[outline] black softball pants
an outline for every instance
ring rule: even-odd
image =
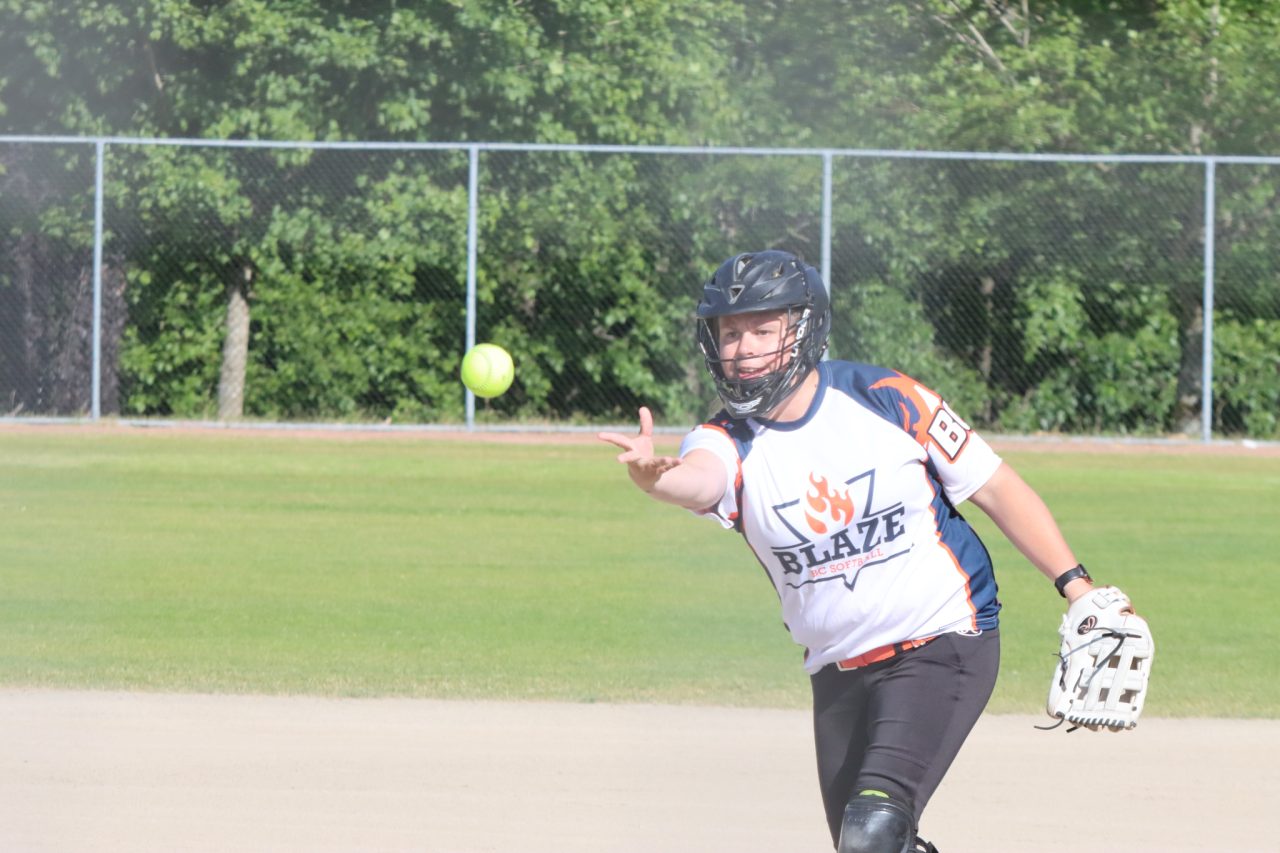
[[[908,804],[918,822],[924,809],[984,709],[993,690],[999,666],[999,633],[994,630],[975,635],[945,634],[927,644],[878,663],[845,672],[830,664],[811,677],[818,776],[833,843],[837,845],[845,807],[851,796],[868,789],[879,791]]]

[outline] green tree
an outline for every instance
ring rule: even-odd
[[[1078,153],[1239,154],[1274,151],[1280,129],[1280,12],[1260,1],[1018,3],[990,0],[595,2],[412,2],[354,3],[155,0],[74,8],[44,0],[0,3],[0,131],[241,139],[599,142]],[[119,407],[128,412],[193,415],[246,412],[273,417],[458,418],[463,398],[454,377],[463,339],[467,165],[464,153],[183,150],[112,145],[107,163],[111,337],[120,341]],[[887,361],[942,389],[980,423],[1011,429],[1179,431],[1199,420],[1204,171],[1193,165],[950,162],[880,158],[835,160],[834,299],[837,355]],[[481,157],[480,335],[517,350],[518,383],[490,408],[503,417],[616,418],[649,401],[674,420],[690,417],[709,399],[687,327],[695,282],[726,254],[753,246],[783,246],[818,261],[821,175],[817,158],[493,153]],[[1280,313],[1280,279],[1272,259],[1278,183],[1269,167],[1220,167],[1217,230],[1222,363],[1248,371],[1248,381],[1218,376],[1228,400],[1212,414],[1224,429],[1267,429],[1268,361],[1255,357]],[[87,246],[86,195],[55,203],[54,179],[9,180],[7,256],[46,262]],[[9,276],[14,305],[31,305],[36,264],[14,261]],[[30,149],[2,146],[0,160],[33,175]],[[57,272],[72,303],[86,264]],[[80,319],[32,342],[83,338]],[[69,174],[86,175],[90,151],[64,156]]]
[[[141,4],[101,3],[88,13],[53,3],[1,3],[0,14],[17,24],[0,34],[0,50],[14,58],[0,86],[5,131],[333,141],[343,139],[648,143],[693,141],[718,121],[730,97],[718,56],[719,25],[741,15],[737,5],[716,0],[670,6],[664,3],[288,3],[155,1]],[[246,376],[262,387],[289,362],[294,393],[269,401],[249,386],[242,398],[257,413],[302,415],[333,411],[320,387],[347,378],[341,409],[360,414],[377,398],[376,414],[457,412],[444,389],[461,345],[465,168],[456,157],[367,158],[366,172],[323,176],[324,159],[310,152],[146,151],[112,157],[114,226],[132,247],[129,299],[139,320],[126,341],[127,409],[192,414],[212,408],[210,363],[220,363],[221,415],[234,417]],[[660,317],[642,316],[626,343],[638,356],[586,334],[558,342],[527,324],[509,334],[539,337],[529,375],[539,400],[573,400],[596,373],[627,388],[671,355],[643,335]],[[642,226],[617,230],[618,243],[566,241],[576,255],[561,274],[577,284],[590,311],[616,311],[614,292],[639,290],[638,271],[652,252]],[[589,235],[626,200],[616,173],[536,167],[511,173],[504,195],[527,200],[550,193],[600,201],[559,213],[559,234]],[[565,283],[514,274],[519,264],[495,263],[481,276],[482,302],[516,286],[545,290]],[[388,355],[400,348],[407,364],[391,382],[388,367],[349,364],[337,346]],[[515,222],[511,248],[554,245],[544,220]],[[553,376],[561,388],[536,390],[555,363],[586,364],[599,362],[594,374]],[[425,295],[423,280],[456,287],[451,304],[441,290]],[[500,197],[489,196],[483,222],[501,219]],[[296,294],[313,310],[288,312],[284,293]],[[391,226],[385,214],[426,217]],[[362,271],[371,279],[355,296],[351,283]],[[264,303],[285,311],[269,317],[250,307]],[[339,328],[321,327],[319,317],[342,318]],[[369,339],[384,334],[397,345],[381,348]],[[553,179],[577,181],[573,188],[553,187]],[[386,306],[416,300],[414,310]],[[378,200],[376,210],[351,195]],[[578,326],[597,329],[603,317]]]
[[[861,319],[887,287],[919,310],[886,312],[890,323],[926,322],[936,355],[916,359],[944,383],[976,368],[989,390],[978,411],[989,422],[1000,423],[1003,412],[1020,428],[1186,430],[1198,419],[1202,332],[1203,169],[1180,167],[905,164],[850,165],[838,164],[834,278],[852,331],[866,332]],[[739,38],[734,64],[746,97],[768,121],[742,122],[741,144],[774,144],[781,133],[817,147],[1076,153],[1227,154],[1275,151],[1280,117],[1277,13],[1273,4],[1256,2],[1008,3],[995,0],[913,0],[887,3],[791,2],[764,3],[755,26]],[[1254,275],[1252,306],[1274,317],[1280,309],[1274,268],[1262,275],[1248,264],[1266,250],[1267,213],[1275,206],[1276,184],[1255,171],[1245,200],[1227,200],[1238,212],[1219,226],[1231,273]],[[1123,354],[1152,371],[1120,396],[1073,381],[1065,397],[1061,371]],[[1173,396],[1142,391],[1169,369],[1179,378]],[[1084,321],[1044,337],[1044,325],[1055,317]],[[1114,349],[1115,336],[1147,343],[1140,354]],[[877,339],[921,339],[906,325]],[[1043,298],[1071,300],[1045,312]],[[1159,321],[1137,321],[1144,310]],[[1137,407],[1118,411],[1118,399]]]

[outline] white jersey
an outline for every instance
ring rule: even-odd
[[[818,365],[819,385],[807,414],[798,422],[778,423],[757,419],[734,420],[723,413],[688,433],[680,455],[699,449],[712,451],[725,465],[726,489],[719,502],[702,513],[741,533],[769,576],[780,599],[784,621],[795,642],[805,648],[805,669],[812,674],[826,665],[893,644],[955,631],[974,633],[995,628],[999,607],[992,565],[984,545],[955,508],[986,483],[1002,462],[989,445],[950,410],[940,396],[901,373],[861,364],[829,360]]]

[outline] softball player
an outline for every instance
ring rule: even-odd
[[[678,457],[654,456],[651,412],[640,409],[638,434],[601,433],[599,438],[624,450],[618,457],[637,486],[656,499],[683,506],[741,534],[774,585],[789,634],[804,650],[804,668],[811,678],[819,784],[833,842],[841,853],[904,853],[937,850],[916,835],[920,815],[989,699],[997,675],[999,647],[997,587],[988,551],[957,508],[967,500],[986,512],[1024,555],[1074,601],[1092,585],[1042,500],[934,391],[891,369],[823,359],[831,321],[828,293],[817,271],[785,251],[764,251],[731,257],[706,282],[697,311],[697,337],[725,409],[686,435]]]

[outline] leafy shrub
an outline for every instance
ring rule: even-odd
[[[1241,320],[1228,315],[1214,323],[1214,365],[1213,392],[1216,427],[1226,433],[1241,433],[1260,438],[1280,438],[1280,320],[1253,319]]]

